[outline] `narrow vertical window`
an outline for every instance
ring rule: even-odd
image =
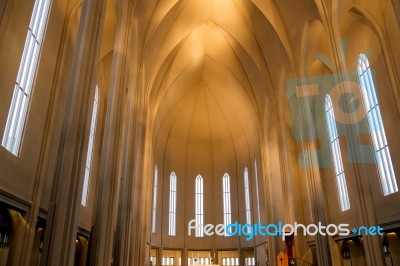
[[[230,178],[228,174],[226,173],[225,173],[222,179],[223,197],[223,207],[224,221],[225,229],[230,223],[231,225],[231,206],[230,187]],[[228,232],[226,230],[225,232],[225,236],[228,236]]]
[[[255,175],[256,191],[257,207],[258,221],[261,221],[260,209],[259,192],[259,186],[258,177],[257,164],[255,159],[254,163],[255,171]]]
[[[203,227],[204,221],[203,190],[203,179],[201,175],[198,175],[195,180],[195,223],[196,227],[195,236],[198,237],[202,237],[204,236]]]
[[[158,179],[158,169],[156,165],[155,168],[154,173],[153,190],[153,197],[152,214],[152,233],[156,233],[156,217],[157,199],[157,191],[158,183],[157,185]]]
[[[397,192],[398,188],[394,172],[391,158],[381,115],[374,82],[368,60],[365,54],[360,54],[358,61],[358,75],[362,93],[365,110],[367,114],[367,119],[373,144],[375,157],[377,164],[382,192],[384,196]]]
[[[169,209],[169,236],[175,236],[176,234],[176,203],[177,183],[177,178],[175,172],[170,173],[170,190]]]
[[[89,188],[91,169],[93,153],[94,148],[94,144],[96,129],[97,119],[98,109],[99,99],[98,90],[98,86],[96,86],[93,106],[91,120],[90,128],[88,145],[86,162],[85,169],[84,179],[83,190],[82,196],[81,203],[83,206],[87,206],[87,202],[88,198]]]
[[[246,224],[251,224],[251,214],[250,195],[250,189],[249,182],[248,171],[247,166],[244,170],[244,185],[245,203],[246,220]],[[250,228],[249,229],[250,231]]]
[[[47,20],[49,8],[49,0],[36,0],[34,6],[21,61],[14,88],[13,95],[2,141],[2,146],[16,156],[18,156],[21,142],[26,120],[27,113],[38,63],[40,51]]]
[[[350,209],[350,204],[345,175],[342,159],[339,140],[338,135],[332,103],[331,98],[327,93],[325,100],[325,104],[326,120],[330,145],[332,158],[333,162],[336,179],[336,183],[338,192],[340,207],[341,211],[345,211]]]

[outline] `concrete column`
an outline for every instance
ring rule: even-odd
[[[211,254],[212,260],[213,258],[212,264],[218,264],[218,253],[215,249],[214,247],[211,252],[212,252]]]
[[[149,118],[147,111],[145,89],[146,80],[144,82],[139,70],[141,62],[140,46],[137,46],[139,27],[136,20],[133,16],[134,4],[130,1],[125,8],[127,10],[126,29],[127,27],[126,39],[120,42],[126,42],[125,50],[121,51],[124,56],[130,60],[125,69],[130,82],[126,84],[126,111],[124,119],[123,131],[124,133],[123,139],[121,167],[121,182],[125,182],[120,187],[118,202],[118,223],[117,238],[121,240],[116,244],[119,251],[117,259],[119,265],[143,265],[146,255],[146,243],[150,228],[148,219],[151,208],[151,182],[153,174],[153,166],[149,166],[151,160],[151,141],[152,137],[149,128]]]
[[[319,173],[317,171],[309,170],[309,177],[308,175],[309,182],[309,186],[312,203],[312,207],[313,217],[314,218],[313,223],[316,224],[320,222],[324,225],[326,225],[325,209],[325,205],[324,200]],[[324,237],[319,234],[315,235],[316,249],[316,253],[318,265],[332,265],[331,252],[330,253],[329,241],[328,237]]]
[[[355,167],[356,179],[357,185],[358,183],[357,189],[358,203],[356,207],[359,211],[360,215],[360,224],[364,225],[368,227],[372,226],[376,226],[378,223],[374,208],[370,207],[375,205],[374,204],[369,181],[365,174],[360,173],[359,169]],[[363,236],[362,243],[364,250],[366,265],[373,266],[385,265],[383,250],[382,245],[382,237],[376,236],[366,236],[364,231],[362,232]]]
[[[244,252],[241,248],[238,248],[239,261],[239,265],[241,266],[244,265],[245,261]]]
[[[187,266],[188,264],[188,250],[189,249],[185,248],[183,249],[182,250],[181,256],[182,264],[181,262],[182,266]]]
[[[126,2],[122,0],[119,7],[117,7],[120,19],[116,28],[116,36],[114,49],[113,62],[111,73],[109,92],[106,105],[106,117],[104,123],[104,127],[101,159],[97,186],[96,189],[96,199],[94,209],[94,216],[92,236],[91,256],[90,265],[110,265],[111,261],[114,261],[116,265],[129,265],[128,263],[118,260],[125,251],[121,247],[121,235],[126,234],[116,225],[123,223],[132,223],[132,221],[128,221],[118,214],[118,200],[120,187],[125,186],[125,180],[121,170],[121,166],[123,159],[124,117],[125,113],[127,84],[125,84],[126,72],[126,54],[128,34],[127,16],[128,8],[120,6]],[[113,249],[116,251],[112,260],[112,254]]]
[[[77,45],[73,60],[71,75],[68,87],[68,96],[62,130],[62,135],[59,152],[57,156],[57,166],[50,200],[49,213],[46,230],[46,237],[42,265],[72,265],[74,261],[75,245],[77,230],[77,215],[79,211],[83,180],[82,170],[85,166],[86,151],[82,148],[85,146],[83,140],[87,129],[86,116],[88,109],[90,91],[94,90],[98,65],[98,58],[103,27],[106,0],[99,0],[95,1],[85,0],[83,5]]]
[[[163,247],[159,247],[161,248],[157,249],[157,253],[156,266],[162,266],[163,249]]]

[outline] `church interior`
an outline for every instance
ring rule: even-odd
[[[400,137],[400,35],[400,0],[21,0],[0,0],[0,193],[0,265],[49,266],[85,265],[154,266],[174,265],[265,266],[269,265],[326,266],[400,265]]]

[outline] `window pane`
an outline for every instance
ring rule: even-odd
[[[177,182],[177,178],[175,172],[170,173],[170,190],[169,209],[169,236],[175,236],[176,234],[176,202]]]
[[[360,54],[358,62],[358,73],[359,81],[362,92],[364,105],[367,115],[367,119],[375,154],[382,192],[384,196],[397,192],[398,188],[396,179],[394,172],[391,158],[384,128],[375,87],[372,74],[366,54]]]
[[[255,173],[256,192],[257,206],[258,221],[261,221],[260,209],[259,192],[259,187],[258,174],[257,163],[255,159],[254,163]]]
[[[49,0],[36,0],[34,6],[22,56],[12,99],[4,133],[2,141],[2,146],[16,156],[18,156],[19,151],[26,120],[27,113],[34,79],[36,72],[40,51],[43,34],[48,16]],[[31,28],[34,24],[35,28]],[[36,34],[40,31],[40,35]]]
[[[250,197],[250,191],[249,182],[248,171],[247,166],[244,170],[244,184],[245,202],[246,219],[246,223],[249,224],[251,224],[251,216]],[[250,229],[251,228],[247,228],[248,232]]]
[[[98,108],[99,103],[98,86],[96,86],[95,90],[95,94],[92,112],[90,128],[88,145],[86,162],[84,179],[83,190],[81,201],[82,206],[87,206],[88,195],[89,191],[90,176],[92,161],[94,145],[95,136],[97,120]]]
[[[342,159],[339,140],[338,135],[332,103],[330,96],[327,93],[325,100],[325,104],[326,120],[331,150],[332,157],[336,179],[339,200],[341,212],[350,209],[350,204],[347,187],[344,169]]]
[[[195,180],[195,223],[196,227],[195,236],[198,237],[202,237],[204,236],[203,227],[204,220],[203,197],[203,179],[201,175],[198,175]]]
[[[152,233],[155,233],[156,231],[156,217],[157,199],[157,192],[158,183],[157,185],[158,179],[158,170],[156,165],[155,167],[154,175],[153,188],[153,198],[152,215]]]
[[[231,225],[231,207],[230,188],[230,178],[228,174],[226,172],[223,177],[222,184],[223,182],[223,209],[224,221],[225,229],[230,223]],[[225,236],[228,236],[228,232],[225,231]]]

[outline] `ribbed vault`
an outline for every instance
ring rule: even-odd
[[[138,12],[147,13],[148,17],[142,15],[143,22],[148,19],[148,27],[143,37],[143,79],[146,84],[149,102],[154,111],[154,141],[163,147],[159,134],[164,134],[163,128],[175,128],[176,123],[171,117],[174,110],[182,108],[178,102],[197,94],[193,92],[203,87],[208,99],[219,99],[218,103],[220,110],[229,110],[228,114],[233,117],[242,128],[246,128],[246,134],[251,135],[250,140],[258,139],[261,115],[270,98],[274,98],[273,82],[270,78],[271,72],[278,71],[277,65],[291,64],[292,58],[288,39],[278,8],[274,2],[225,0],[213,1],[161,1],[154,8],[151,14],[144,8]],[[210,110],[214,109],[207,100],[205,109]],[[206,125],[196,125],[201,128]],[[182,119],[179,115],[175,119]]]

